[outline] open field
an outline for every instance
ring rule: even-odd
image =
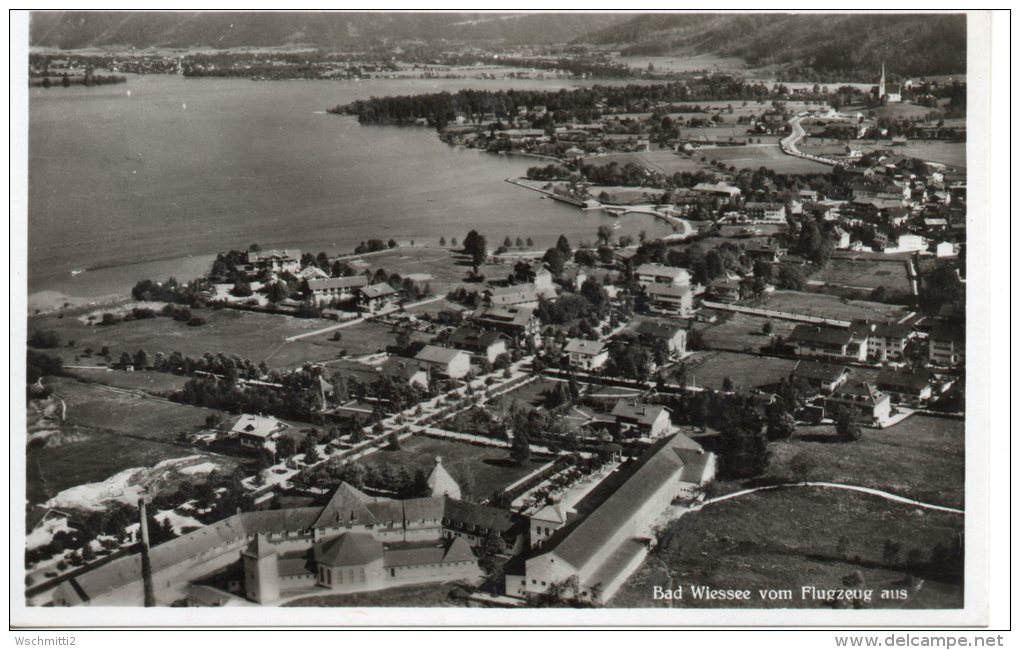
[[[906,102],[897,102],[875,107],[859,106],[854,107],[848,106],[841,109],[845,112],[860,111],[866,113],[874,113],[875,117],[884,118],[900,119],[904,118],[912,120],[923,119],[933,115],[937,117],[944,112],[940,109],[922,106]]]
[[[90,346],[95,352],[107,345],[115,361],[123,351],[132,354],[143,348],[150,356],[159,351],[168,354],[177,351],[186,356],[199,357],[208,352],[236,355],[258,362],[271,357],[270,365],[277,367],[299,365],[303,362],[335,357],[335,344],[326,347],[313,343],[314,338],[287,344],[286,349],[277,354],[271,354],[283,344],[285,337],[326,326],[328,321],[316,319],[303,319],[282,315],[248,312],[230,309],[200,309],[192,312],[208,321],[203,326],[193,327],[166,317],[129,321],[107,326],[85,324],[73,318],[41,317],[29,319],[28,331],[49,330],[57,332],[65,346],[54,352],[71,364],[74,356]],[[75,347],[65,347],[72,339]]]
[[[880,286],[885,286],[889,291],[900,292],[911,292],[911,287],[907,274],[907,263],[903,261],[890,261],[886,262],[843,259],[831,259],[824,269],[812,276],[811,280],[852,288],[865,289],[874,289]]]
[[[720,390],[726,377],[731,380],[735,390],[744,390],[757,388],[777,383],[783,378],[788,376],[797,362],[795,360],[761,357],[740,353],[711,351],[709,352],[697,352],[686,360],[688,367],[687,376],[689,385]]]
[[[138,371],[131,372],[102,368],[72,368],[66,372],[86,382],[91,382],[128,390],[139,390],[151,393],[164,394],[179,390],[187,381],[189,377],[160,372]]]
[[[714,160],[725,163],[727,167],[734,166],[739,170],[744,169],[756,170],[763,166],[773,170],[778,173],[793,174],[826,174],[831,172],[831,166],[784,154],[778,146],[767,145],[724,147],[707,147],[697,149],[693,154],[699,161],[703,156],[710,162]]]
[[[66,422],[72,425],[155,440],[169,441],[178,433],[192,430],[203,425],[207,415],[223,413],[216,410],[177,404],[160,399],[141,397],[135,394],[61,378],[54,378],[47,382],[53,390],[66,404]]]
[[[507,393],[501,396],[500,399],[508,399],[516,401],[528,407],[541,407],[544,399],[544,392],[554,388],[560,383],[544,378],[539,378]]]
[[[613,57],[615,62],[645,71],[651,65],[655,71],[677,73],[703,71],[707,70],[716,71],[730,71],[743,70],[747,68],[747,63],[740,58],[732,57],[723,57],[713,54],[699,54],[695,56],[622,56]]]
[[[920,159],[925,161],[941,163],[953,168],[967,169],[966,142],[926,141],[908,140],[907,144],[894,147],[889,140],[851,140],[850,146],[866,154],[878,150],[891,150],[897,154]],[[821,143],[815,138],[810,138],[807,143],[799,144],[798,148],[805,153],[820,155],[828,153],[843,153],[845,144],[842,140],[837,144],[831,144],[832,140]]]
[[[534,459],[521,468],[510,461],[508,450],[456,441],[414,436],[402,442],[400,450],[381,449],[361,458],[358,462],[379,467],[388,465],[395,470],[405,468],[413,476],[418,469],[428,474],[434,466],[436,457],[442,457],[444,467],[459,484],[465,497],[470,500],[479,501],[490,498],[494,491],[508,485],[541,466],[543,461]]]
[[[331,341],[334,332],[308,338],[301,341],[288,343],[280,351],[285,353],[288,346],[305,341],[310,341],[322,346],[325,351],[330,346],[338,352],[345,349],[348,355],[354,357],[385,351],[387,347],[395,345],[398,333],[400,329],[383,323],[369,322],[363,322],[336,330],[341,337],[341,341]],[[411,331],[411,339],[425,341],[431,339],[431,336],[417,332]]]
[[[601,166],[615,162],[622,167],[628,163],[633,163],[649,169],[670,175],[679,172],[695,172],[703,170],[707,167],[700,163],[698,158],[691,157],[668,150],[658,150],[654,151],[621,153],[585,158],[584,163]]]
[[[457,602],[450,599],[449,595],[456,587],[455,583],[445,582],[393,588],[374,592],[347,594],[331,594],[323,590],[323,595],[313,595],[286,603],[284,607],[449,607]]]
[[[702,330],[703,342],[712,349],[742,352],[750,350],[756,352],[771,342],[770,336],[762,332],[763,325],[770,319],[739,313],[732,313],[724,316],[723,322],[705,325]],[[795,322],[779,319],[771,319],[773,329],[772,335],[786,337],[795,327]]]
[[[963,421],[922,415],[913,415],[900,423],[885,429],[864,428],[861,440],[851,443],[843,443],[836,439],[833,425],[799,427],[791,439],[769,445],[773,453],[768,478],[817,480],[855,484],[880,489],[921,501],[952,507],[964,507],[965,438]]]
[[[826,608],[832,605],[802,596],[801,586],[831,589],[844,587],[843,578],[859,571],[864,580],[860,587],[875,590],[871,602],[862,604],[867,608],[958,608],[963,606],[963,582],[932,566],[931,555],[937,545],[950,549],[964,529],[962,515],[924,511],[868,495],[813,488],[797,488],[757,493],[706,506],[703,510],[686,514],[670,526],[661,544],[618,592],[608,606],[627,607],[677,607]],[[751,589],[750,600],[709,601],[693,599],[689,586],[702,585],[724,589]],[[656,585],[666,588],[684,586],[684,600],[652,600],[652,587]],[[775,600],[760,597],[758,589],[792,589],[792,598]],[[881,598],[882,589],[907,589],[906,598]],[[886,541],[900,545],[895,557],[885,552]]]
[[[658,202],[664,191],[653,188],[610,186],[600,186],[595,185],[588,187],[590,195],[601,199],[603,193],[608,197],[607,202],[621,204],[645,204]],[[628,154],[632,155],[642,155],[640,154]]]
[[[907,314],[907,307],[859,300],[853,300],[843,303],[840,298],[831,295],[790,291],[775,291],[752,303],[751,306],[792,313],[843,320],[868,319],[884,321],[901,319]]]

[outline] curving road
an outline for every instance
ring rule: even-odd
[[[738,491],[703,501],[696,509],[756,492],[770,490],[799,487],[819,487],[845,490],[868,494],[895,502],[931,510],[956,514],[964,514],[965,510],[921,502],[873,488],[853,485],[834,483],[809,481],[757,487]]]

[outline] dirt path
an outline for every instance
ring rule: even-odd
[[[790,483],[758,487],[742,490],[706,500],[699,505],[695,509],[760,491],[799,487],[820,487],[858,492],[873,495],[891,501],[936,511],[958,514],[964,514],[965,510],[921,502],[872,488],[854,485],[813,481],[809,482]]]

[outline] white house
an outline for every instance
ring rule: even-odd
[[[596,370],[602,367],[608,359],[609,352],[604,341],[592,341],[584,339],[573,338],[569,340],[564,348],[564,353],[568,356],[571,366],[588,371]]]
[[[250,414],[242,414],[231,428],[230,433],[238,437],[239,444],[243,447],[255,449],[267,449],[272,448],[272,441],[290,426],[285,423],[281,422],[272,416],[265,416]]]
[[[463,378],[470,370],[470,355],[465,351],[431,345],[426,345],[414,358],[422,364],[426,365],[437,374],[454,379]]]
[[[635,271],[635,276],[638,282],[641,286],[646,287],[651,284],[659,284],[675,286],[686,286],[690,284],[690,273],[685,269],[677,267],[668,266],[656,263],[647,263],[639,266]]]

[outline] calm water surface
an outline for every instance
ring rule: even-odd
[[[561,88],[566,81],[386,80],[363,82],[252,82],[245,80],[190,80],[174,76],[140,76],[113,87],[30,90],[29,179],[29,291],[55,290],[84,297],[126,292],[139,278],[194,277],[204,270],[215,252],[256,242],[265,247],[288,246],[318,252],[347,250],[368,237],[434,243],[441,236],[462,238],[473,227],[497,242],[508,236],[535,239],[537,245],[550,245],[559,234],[592,240],[598,225],[613,220],[602,213],[583,212],[504,182],[539,161],[455,148],[441,143],[431,128],[360,126],[354,118],[324,114],[324,108],[362,98],[474,87]],[[668,229],[650,218],[630,215],[618,233],[665,233]]]

